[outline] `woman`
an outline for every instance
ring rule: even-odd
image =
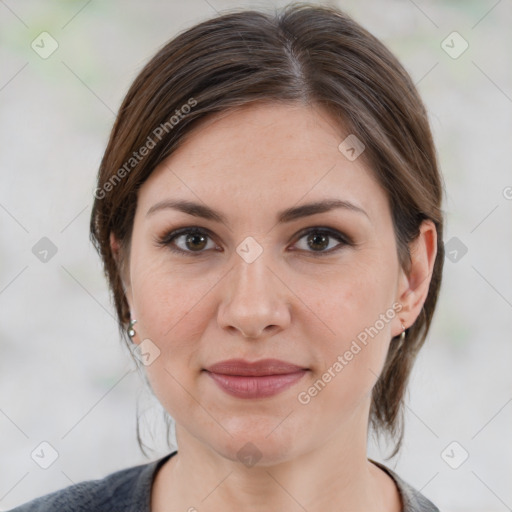
[[[293,3],[274,16],[248,10],[222,15],[188,29],[162,48],[139,74],[123,102],[100,167],[91,220],[91,237],[102,259],[123,333],[158,400],[176,423],[177,450],[156,461],[111,474],[101,480],[83,482],[17,507],[17,511],[69,510],[190,511],[248,510],[405,512],[438,510],[434,505],[383,464],[367,459],[366,448],[369,429],[392,436],[397,453],[402,435],[403,398],[413,362],[428,333],[439,292],[443,261],[442,187],[426,111],[410,78],[392,54],[375,38],[346,15],[333,8]]]

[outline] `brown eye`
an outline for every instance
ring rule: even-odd
[[[202,234],[198,234],[194,233],[195,234],[190,234],[185,237],[185,246],[189,249],[193,251],[199,251],[205,247],[207,243],[207,237]]]
[[[207,231],[197,228],[183,228],[171,232],[165,235],[156,241],[158,245],[168,247],[171,251],[182,254],[195,256],[203,254],[207,249],[211,249],[216,247]],[[208,241],[212,242],[210,246],[208,246]]]
[[[344,246],[352,244],[349,238],[345,236],[340,232],[325,228],[313,228],[305,232],[300,236],[299,241],[304,239],[307,242],[298,249],[320,256],[329,254],[336,251]],[[339,242],[336,244],[331,243],[335,240]]]
[[[308,245],[311,249],[315,250],[322,250],[329,246],[329,236],[324,234],[319,233],[316,233],[308,235],[307,240]]]
[[[157,240],[157,244],[168,248],[173,252],[184,255],[193,256],[200,256],[206,253],[208,249],[217,249],[216,245],[213,241],[209,232],[201,228],[195,227],[188,227],[172,231]],[[328,228],[313,228],[302,232],[299,236],[299,241],[305,240],[306,242],[302,247],[298,247],[300,250],[315,256],[321,256],[330,254],[340,249],[345,246],[350,246],[354,245],[349,237],[335,230]]]

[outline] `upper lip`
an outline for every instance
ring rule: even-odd
[[[227,375],[248,376],[255,376],[274,375],[294,373],[308,369],[297,365],[276,359],[263,359],[258,361],[252,362],[241,359],[231,359],[216,363],[206,368],[208,372]]]

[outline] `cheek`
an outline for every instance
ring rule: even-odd
[[[211,313],[205,310],[208,291],[215,284],[206,280],[199,280],[158,271],[153,265],[152,271],[141,273],[134,288],[140,320],[137,331],[142,338],[149,338],[159,347],[160,355],[145,369],[152,389],[166,411],[175,419],[183,418],[183,411],[197,411],[196,383],[200,370],[200,345],[198,341],[205,330]],[[207,424],[209,419],[206,415],[201,417],[201,424]]]
[[[188,325],[194,310],[215,283],[212,278],[205,275],[198,279],[197,274],[197,267],[193,265],[174,265],[170,264],[171,259],[165,249],[150,247],[147,240],[141,239],[131,261],[131,276],[132,292],[135,311],[138,316],[138,329],[144,336],[152,339],[157,343],[163,345],[168,338],[173,338],[172,332],[181,327],[184,321]]]
[[[310,332],[307,336],[311,339],[317,339],[316,354],[319,358],[315,370],[321,381],[318,386],[330,387],[330,392],[324,394],[325,399],[333,392],[333,399],[346,403],[359,399],[371,390],[384,364],[391,338],[391,325],[398,312],[393,308],[396,275],[389,269],[394,268],[393,257],[386,263],[381,257],[380,261],[372,259],[365,262],[361,260],[323,282],[324,286],[315,287],[309,296],[311,308],[326,327],[324,336],[319,337]]]
[[[394,301],[397,278],[397,274],[393,271],[395,267],[392,257],[387,263],[381,253],[381,258],[359,258],[349,265],[343,267],[322,278],[321,282],[306,295],[311,308],[330,330],[333,339],[340,342],[342,349],[343,344],[355,338],[366,329],[378,322],[378,330],[388,332],[391,326],[389,317],[383,326],[379,321],[382,317],[392,306]]]
[[[200,341],[212,320],[214,312],[210,298],[213,289],[218,281],[218,277],[205,275],[200,280],[192,267],[185,269],[181,265],[179,273],[167,265],[153,264],[145,267],[137,275],[133,284],[134,296],[139,317],[137,332],[142,339],[148,338],[157,345],[160,352],[159,357],[150,365],[145,368],[152,388],[165,409],[175,418],[181,418],[183,410],[194,410],[197,404],[193,397],[204,358],[204,347]]]
[[[139,331],[147,337],[151,338],[165,350],[167,345],[174,344],[178,349],[184,330],[188,333],[197,332],[200,327],[199,323],[207,320],[206,316],[199,313],[205,302],[209,291],[214,285],[216,281],[206,278],[201,280],[175,276],[176,275],[154,272],[148,272],[141,275],[133,287],[137,313],[140,317]]]
[[[297,402],[307,406],[309,416],[317,415],[333,426],[338,425],[350,416],[365,400],[370,398],[371,392],[383,368],[390,342],[391,313],[388,322],[379,319],[379,314],[393,309],[374,307],[375,315],[369,314],[367,304],[364,312],[357,308],[342,305],[337,309],[341,312],[333,323],[336,337],[330,336],[321,340],[314,353],[317,358],[310,381],[299,389]]]

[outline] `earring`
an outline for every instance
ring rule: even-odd
[[[132,338],[136,333],[134,329],[134,326],[137,321],[138,320],[132,319],[131,318],[129,325],[129,327],[127,331],[129,337]]]
[[[402,332],[400,335],[400,342],[403,342],[406,336],[406,327],[404,326],[402,322],[401,321],[401,326],[403,331]]]

